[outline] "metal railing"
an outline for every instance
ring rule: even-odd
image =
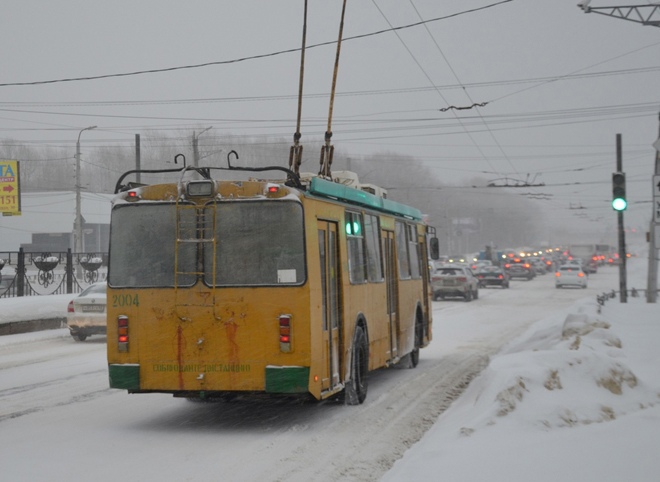
[[[92,283],[105,280],[107,272],[107,253],[72,253],[71,248],[64,252],[25,252],[22,248],[15,252],[0,252],[0,298],[78,293]]]

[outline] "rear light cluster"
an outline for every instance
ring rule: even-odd
[[[68,305],[67,310],[68,313],[73,313],[75,312],[74,308],[74,304],[73,300],[71,300]]]
[[[129,321],[128,317],[124,315],[120,315],[117,319],[117,334],[118,352],[128,352],[129,334]]]
[[[279,316],[279,333],[280,351],[287,353],[291,352],[291,315],[287,314],[283,314]]]

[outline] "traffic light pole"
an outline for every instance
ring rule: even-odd
[[[618,211],[618,235],[619,267],[619,279],[620,301],[622,303],[627,303],[627,280],[626,265],[627,259],[625,241],[624,219],[624,215],[623,211]],[[623,172],[622,165],[622,145],[621,134],[617,134],[616,137],[617,172]]]
[[[653,191],[653,200],[652,219],[650,223],[649,232],[648,276],[647,283],[647,303],[656,303],[658,292],[658,262],[660,251],[660,153],[660,126],[658,139],[653,145],[656,151],[653,181],[652,187]]]

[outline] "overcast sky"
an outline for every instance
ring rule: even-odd
[[[414,165],[395,163],[392,153],[405,154],[432,166],[440,181],[467,186],[475,176],[498,183],[523,181],[546,186],[524,189],[546,198],[541,202],[554,223],[584,215],[584,221],[614,226],[616,218],[609,206],[612,173],[616,166],[616,133],[621,133],[631,205],[626,215],[628,222],[645,228],[651,215],[651,177],[655,155],[652,145],[658,137],[660,104],[660,28],[581,11],[572,0],[348,0],[332,125],[334,146],[354,156],[379,155],[385,169],[405,169],[414,174]],[[179,134],[214,126],[199,139],[202,150],[231,146],[233,136],[267,136],[265,140],[292,139],[295,127],[304,0],[189,1],[155,0],[101,2],[77,0],[5,0],[0,25],[3,38],[0,96],[0,137],[34,145],[69,146],[73,155],[79,130],[95,124],[99,129],[81,134],[83,150],[99,146],[133,145],[135,133]],[[328,122],[329,97],[342,1],[309,0],[302,130],[306,171],[317,171],[319,147]],[[645,4],[645,0],[593,0],[592,6]],[[193,66],[206,63],[212,65],[136,75],[112,76],[140,71]],[[97,76],[108,78],[27,85],[5,85]],[[485,104],[467,111],[449,108]],[[420,179],[420,185],[434,184],[434,180]],[[584,214],[570,207],[586,207]]]

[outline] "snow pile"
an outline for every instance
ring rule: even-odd
[[[510,343],[498,354],[493,356],[489,365],[413,448],[406,453],[381,480],[385,482],[404,480],[441,480],[468,482],[490,482],[579,480],[583,482],[657,481],[660,470],[657,447],[660,442],[660,373],[657,369],[657,341],[660,337],[659,307],[637,298],[623,304],[614,301],[608,302],[600,315],[595,301],[583,299],[566,312],[555,314],[533,325],[528,332]]]
[[[515,423],[546,429],[612,421],[618,417],[650,407],[660,402],[660,394],[640,380],[626,362],[621,340],[611,329],[611,324],[595,313],[587,313],[593,306],[580,306],[581,313],[569,314],[562,325],[531,332],[527,337],[518,341],[494,359],[466,396],[475,398],[473,409],[482,414],[475,422],[461,429],[461,434],[470,435],[479,430],[499,423],[516,411]]]
[[[54,295],[6,298],[0,298],[0,324],[6,323],[44,319],[62,318],[66,318],[68,303],[78,294],[65,294],[63,295]]]

